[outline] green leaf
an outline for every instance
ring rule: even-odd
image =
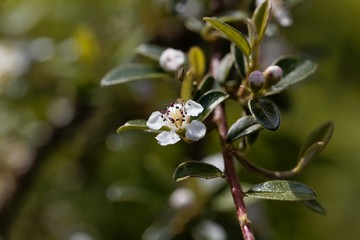
[[[186,73],[181,86],[181,91],[180,96],[182,100],[186,101],[190,99],[192,99],[193,85],[193,74],[192,70],[190,70]]]
[[[135,64],[137,65],[127,65],[118,67],[114,69],[109,72],[102,78],[101,82],[101,86],[106,86],[125,83],[136,80],[153,79],[171,79],[170,75],[152,67],[144,65],[139,65]]]
[[[200,121],[202,121],[201,122],[205,120],[215,108],[215,107],[226,99],[229,95],[221,91],[216,90],[213,90],[206,92],[204,95],[199,98],[197,102],[201,104],[202,105],[204,109],[202,113],[198,116],[195,118]]]
[[[248,38],[252,49],[259,48],[260,43],[256,26],[253,20],[251,19],[247,19],[246,21],[248,32]]]
[[[146,44],[140,44],[135,50],[136,53],[138,54],[146,57],[157,62],[158,62],[160,57],[162,53],[165,49],[164,47],[156,46],[158,45]]]
[[[197,90],[196,94],[194,98],[196,100],[202,95],[208,91],[210,91],[212,88],[214,84],[215,80],[210,74],[206,74],[202,79],[199,84],[197,88]]]
[[[231,53],[233,56],[235,60],[235,67],[237,71],[241,77],[241,79],[244,79],[246,75],[245,69],[245,65],[244,56],[242,52],[236,45],[232,43],[231,46]]]
[[[259,98],[261,99],[253,99],[249,101],[249,107],[250,111],[257,121],[265,128],[269,130],[275,131],[280,125],[280,112],[276,105],[270,100],[263,98]]]
[[[259,41],[260,42],[263,37],[269,22],[271,14],[271,5],[268,0],[266,0],[256,8],[252,17],[252,19],[255,24]]]
[[[147,126],[146,124],[147,120],[142,119],[139,119],[135,120],[131,120],[127,122],[123,125],[121,126],[117,129],[117,133],[119,133],[119,134],[126,131],[135,130],[142,130],[146,131],[150,130]]]
[[[215,178],[219,177],[223,177],[223,174],[221,170],[214,166],[213,165],[202,162],[193,161],[189,161],[187,162],[181,163],[175,170],[173,177],[176,182],[181,181],[190,177],[204,178],[207,179]]]
[[[237,120],[229,129],[227,134],[226,141],[229,143],[252,133],[261,129],[262,129],[262,125],[258,124],[256,120],[255,120],[253,116],[244,116]]]
[[[311,200],[308,200],[303,202],[307,208],[308,207],[311,210],[322,215],[326,215],[326,211],[319,202],[315,199]]]
[[[234,57],[229,53],[228,53],[220,60],[218,71],[215,77],[215,78],[218,82],[223,83],[225,82],[229,74],[230,70],[233,65],[234,61]]]
[[[319,152],[321,152],[330,140],[334,130],[334,123],[330,122],[324,124],[310,134],[305,141],[300,151],[299,158],[299,163],[297,167],[302,168],[306,165],[313,159],[316,157]]]
[[[302,201],[316,199],[316,194],[313,189],[306,185],[298,182],[281,180],[276,180],[272,181],[269,181],[255,185],[251,189],[246,192],[246,196],[252,197],[272,200],[295,201]]]
[[[223,14],[219,16],[216,16],[216,20],[217,18],[219,21],[228,23],[231,22],[245,21],[248,17],[248,16],[247,12],[243,11],[235,10],[236,11],[232,11],[226,12]],[[200,32],[204,39],[209,40],[213,40],[217,39],[219,35],[214,34],[211,30],[212,28],[213,27],[209,24],[204,24],[202,29]],[[196,27],[194,23],[192,24],[193,28],[201,26],[198,24],[196,24]]]
[[[245,36],[240,32],[231,26],[220,20],[216,18],[204,17],[203,19],[213,26],[216,29],[224,34],[231,41],[235,43],[237,47],[239,47],[246,56],[249,57],[251,50],[250,46]]]
[[[269,95],[276,94],[282,91],[286,88],[303,80],[310,75],[316,71],[318,65],[314,62],[309,60],[304,60],[296,58],[282,58],[273,64],[281,67],[283,71],[283,77],[277,84],[273,86],[267,91],[265,95]]]
[[[304,63],[310,61],[297,57],[281,57],[273,62],[272,65],[277,65],[281,67],[283,71],[284,76],[288,75],[289,74],[293,71],[295,70]]]
[[[188,56],[189,57],[189,61],[191,68],[194,72],[193,71],[195,78],[196,78],[200,80],[203,76],[205,72],[206,65],[205,56],[200,47],[195,46],[190,48]]]

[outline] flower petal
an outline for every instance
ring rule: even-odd
[[[156,136],[156,140],[158,140],[158,143],[162,146],[168,145],[170,144],[174,144],[179,141],[180,141],[180,136],[176,133],[173,131],[163,131]]]
[[[206,133],[206,127],[202,122],[195,120],[194,120],[187,126],[186,130],[185,135],[188,139],[193,141],[197,141],[204,137]]]
[[[146,124],[150,129],[155,130],[159,130],[163,125],[164,127],[164,123],[161,112],[157,111],[151,114]]]
[[[188,116],[198,116],[204,109],[201,104],[198,103],[192,100],[188,100],[185,104],[185,108]]]

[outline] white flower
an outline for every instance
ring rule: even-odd
[[[160,66],[166,71],[172,72],[176,71],[184,64],[185,60],[185,55],[182,51],[173,49],[174,48],[167,48],[161,55],[159,61]]]
[[[154,130],[158,130],[164,127],[168,128],[169,130],[159,133],[156,137],[159,144],[163,146],[176,143],[185,135],[186,138],[192,141],[197,141],[204,137],[206,133],[206,126],[201,122],[197,120],[191,120],[191,118],[199,115],[204,109],[200,104],[192,100],[189,100],[185,103],[174,103],[167,107],[167,110],[164,112],[157,111],[152,113],[148,120],[146,124],[150,129]]]

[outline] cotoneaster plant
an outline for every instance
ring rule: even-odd
[[[298,174],[322,151],[331,137],[335,125],[331,122],[325,123],[311,133],[304,143],[300,151],[297,165],[288,171],[272,171],[259,166],[250,160],[247,154],[252,145],[256,143],[256,136],[261,130],[276,131],[279,127],[281,118],[279,109],[269,96],[279,94],[290,86],[306,78],[316,70],[317,65],[313,61],[295,57],[283,57],[276,60],[269,66],[260,66],[260,50],[262,41],[266,33],[272,15],[276,18],[281,25],[290,25],[292,21],[278,1],[257,1],[257,7],[253,13],[247,14],[240,10],[225,13],[216,17],[205,17],[201,20],[191,19],[186,22],[187,27],[200,34],[205,44],[213,45],[222,39],[228,40],[229,52],[224,55],[212,49],[205,54],[204,50],[198,46],[193,46],[185,52],[172,48],[147,44],[140,45],[136,52],[149,60],[145,62],[120,66],[109,72],[100,82],[103,87],[143,79],[147,80],[160,79],[171,81],[181,81],[178,100],[164,99],[164,103],[171,102],[163,111],[156,110],[145,119],[130,120],[118,128],[118,134],[131,130],[142,130],[146,133],[155,134],[156,141],[162,146],[174,144],[182,140],[192,145],[201,140],[210,132],[216,130],[220,141],[224,170],[203,161],[182,162],[174,171],[174,181],[181,181],[191,177],[208,179],[222,178],[228,183],[238,220],[244,239],[248,240],[255,239],[251,222],[243,198],[248,197],[275,200],[304,202],[312,211],[324,214],[325,210],[316,199],[315,191],[303,183],[285,180]],[[234,161],[239,162],[244,169],[269,180],[257,184],[244,191],[239,181]],[[237,101],[242,116],[228,126],[226,107],[228,101]],[[248,30],[244,33],[229,24],[235,22],[245,25]],[[187,215],[190,219],[200,212],[194,211]]]

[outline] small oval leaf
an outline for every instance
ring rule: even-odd
[[[173,177],[176,182],[181,181],[190,177],[204,178],[207,179],[215,178],[219,177],[223,177],[223,174],[221,170],[214,166],[210,164],[202,162],[194,161],[190,161],[182,163],[175,169],[173,176]]]
[[[194,100],[196,100],[200,97],[205,93],[211,90],[214,84],[215,80],[210,74],[206,74],[202,79],[197,87],[197,90],[195,95]]]
[[[262,129],[262,125],[258,124],[256,120],[255,120],[253,116],[244,116],[237,120],[229,129],[226,140],[229,143],[252,133],[261,129]]]
[[[242,52],[236,45],[232,43],[231,46],[231,53],[233,56],[235,60],[235,67],[241,78],[242,79],[244,79],[246,75],[245,69],[245,65],[244,56]]]
[[[303,145],[300,151],[299,158],[299,165],[298,163],[299,168],[302,168],[310,162],[319,152],[321,152],[330,140],[334,130],[334,123],[330,122],[324,124],[317,129],[308,136]]]
[[[275,131],[279,126],[280,124],[280,112],[276,105],[270,100],[263,98],[259,98],[261,99],[253,99],[249,101],[249,107],[250,111],[257,121],[264,127],[269,130]]]
[[[219,16],[216,16],[216,19],[220,20],[219,21],[228,23],[232,22],[245,21],[248,17],[248,13],[244,11],[234,10],[236,11],[232,11],[226,12],[224,13]],[[213,40],[217,39],[219,35],[211,31],[212,27],[210,24],[204,24],[204,25],[200,32],[204,39],[209,40]]]
[[[322,215],[326,215],[326,211],[319,202],[315,199],[311,200],[308,200],[303,202],[307,208],[308,207],[311,210]]]
[[[240,32],[231,26],[220,20],[216,18],[205,17],[202,19],[206,21],[210,24],[216,29],[224,34],[231,41],[235,43],[237,47],[239,47],[246,56],[249,57],[251,50],[250,46],[245,36]]]
[[[282,68],[283,72],[283,77],[277,84],[273,86],[267,91],[265,95],[271,95],[276,94],[282,91],[286,88],[303,80],[310,75],[316,71],[318,65],[314,62],[309,60],[304,60],[297,58],[284,58],[275,62],[273,65],[277,65]]]
[[[225,82],[233,65],[234,61],[234,58],[232,54],[228,53],[222,58],[219,64],[218,70],[216,75],[215,78],[218,82],[223,83]]]
[[[148,58],[154,61],[158,62],[160,57],[162,53],[165,49],[164,47],[156,46],[158,45],[146,44],[140,44],[135,50],[136,53],[143,56]]]
[[[250,45],[252,49],[259,48],[260,43],[257,31],[256,26],[253,20],[251,19],[247,19],[246,21],[248,32],[248,37],[250,44]]]
[[[106,86],[125,83],[136,80],[153,79],[171,79],[171,76],[168,74],[152,67],[144,65],[140,65],[136,64],[137,65],[127,65],[118,67],[114,69],[109,72],[102,78],[101,82],[101,86]]]
[[[195,78],[199,80],[202,78],[205,72],[206,64],[205,56],[204,53],[201,48],[200,48],[196,46],[190,48],[188,56],[189,56],[189,60],[190,66],[194,73]]]
[[[256,8],[252,17],[252,19],[255,24],[259,41],[260,42],[263,37],[267,27],[268,23],[270,19],[271,7],[271,3],[267,0],[265,0]]]
[[[196,119],[202,122],[203,121],[206,119],[215,108],[215,107],[229,97],[230,96],[221,91],[216,90],[212,90],[207,92],[198,99],[198,103],[199,103],[203,106],[204,110],[203,111]]]
[[[186,101],[192,98],[193,88],[193,74],[192,70],[189,70],[185,75],[182,83],[181,88],[180,96],[182,100]]]
[[[123,125],[121,126],[117,129],[117,133],[121,133],[126,131],[135,130],[143,130],[145,131],[150,130],[147,126],[146,124],[147,120],[142,119],[138,119],[136,120],[131,120],[127,122]]]
[[[256,185],[246,192],[246,196],[252,197],[272,200],[295,201],[302,201],[316,199],[316,195],[315,191],[308,186],[304,184],[297,182],[293,181],[277,180],[269,181],[262,183]]]
[[[198,86],[198,90],[202,92],[204,94],[206,92],[211,90],[214,84],[215,80],[211,75],[205,75],[201,81]]]

